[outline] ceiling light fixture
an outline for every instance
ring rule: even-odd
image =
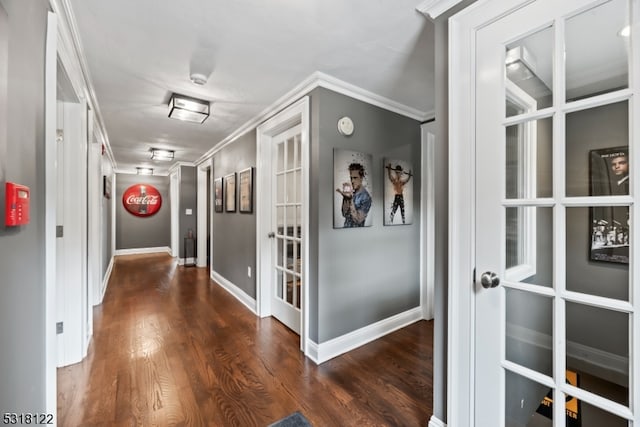
[[[169,117],[180,120],[198,123],[202,124],[209,116],[210,108],[210,102],[177,94],[173,94],[170,99],[169,104],[170,110]]]
[[[174,159],[174,151],[172,150],[161,149],[151,148],[151,159],[161,161],[170,161]]]
[[[153,175],[153,168],[139,167],[137,167],[137,174],[140,175]]]
[[[538,100],[541,96],[547,96],[551,94],[550,90],[543,80],[539,77],[536,71],[536,60],[524,46],[517,46],[507,51],[505,61],[507,78]]]

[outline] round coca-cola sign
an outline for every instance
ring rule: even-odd
[[[145,184],[135,184],[125,190],[122,201],[126,210],[132,214],[141,217],[145,217],[153,215],[159,211],[162,203],[162,199],[158,190],[151,185]]]

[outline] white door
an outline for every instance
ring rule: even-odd
[[[640,282],[633,266],[638,257],[633,245],[639,235],[631,225],[639,217],[633,205],[638,187],[636,145],[631,138],[637,133],[638,114],[633,101],[638,81],[631,53],[632,40],[625,29],[637,14],[638,1],[538,0],[514,8],[514,1],[486,1],[514,10],[475,29],[475,77],[475,339],[473,420],[476,426],[629,426],[638,421],[638,353],[640,340],[637,298]]]
[[[272,315],[300,335],[301,318],[302,278],[303,205],[302,200],[303,183],[302,164],[302,125],[297,125],[273,137],[272,142],[271,183],[272,187],[271,210],[272,225],[270,235],[272,243],[271,255],[271,271],[273,287],[271,294]]]

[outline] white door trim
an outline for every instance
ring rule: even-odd
[[[179,257],[179,208],[180,186],[180,169],[179,167],[170,174],[170,195],[171,217],[171,257]]]
[[[197,259],[196,263],[197,267],[205,267],[207,250],[206,246],[207,240],[207,221],[211,220],[207,216],[207,185],[207,173],[211,165],[211,159],[208,161],[198,165],[197,170],[197,251]]]
[[[421,258],[420,266],[421,298],[422,317],[428,321],[434,318],[435,267],[434,253],[435,249],[435,207],[434,200],[435,196],[434,175],[434,161],[436,137],[435,132],[437,123],[432,122],[421,125],[421,169],[422,173],[421,180],[421,218],[420,222],[421,226],[420,236]]]
[[[45,72],[45,178],[46,182],[45,209],[45,332],[45,412],[53,415],[55,420],[57,417],[57,367],[56,304],[56,209],[57,193],[56,148],[57,72],[57,16],[49,11],[47,21]]]
[[[301,124],[302,170],[303,189],[302,194],[302,210],[303,222],[302,231],[303,239],[301,247],[302,253],[302,276],[305,284],[302,288],[300,349],[306,354],[310,351],[308,307],[309,303],[309,269],[308,265],[309,255],[309,151],[310,134],[309,97],[304,97],[264,123],[257,128],[257,178],[255,183],[256,207],[256,253],[257,257],[256,268],[256,292],[257,312],[260,317],[266,317],[271,315],[271,242],[267,234],[271,227],[271,187],[265,184],[271,182],[271,143],[272,137],[297,124]]]
[[[101,303],[102,267],[102,254],[101,233],[102,227],[101,206],[103,195],[103,190],[101,156],[101,146],[95,132],[94,123],[94,114],[92,110],[89,110],[88,124],[89,128],[88,133],[89,139],[88,143],[89,149],[88,186],[88,243],[87,248],[88,252],[89,286],[89,310],[92,314],[92,307]],[[92,321],[89,325],[92,334]]]
[[[474,217],[475,207],[475,108],[475,68],[476,32],[493,21],[534,0],[509,1],[480,0],[453,16],[449,21],[449,171],[449,259],[448,331],[447,398],[447,425],[474,426],[474,363],[475,341],[474,333],[475,313],[473,286],[475,235]]]

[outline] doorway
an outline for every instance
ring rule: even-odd
[[[258,179],[256,183],[257,206],[260,211],[257,230],[258,276],[258,314],[262,317],[273,316],[295,332],[300,335],[300,349],[307,353],[308,319],[307,310],[308,292],[305,280],[308,275],[308,243],[309,131],[309,101],[307,96],[258,127]]]
[[[451,229],[449,387],[450,412],[447,422],[453,425],[534,426],[625,426],[638,422],[638,385],[633,375],[638,365],[638,307],[632,296],[637,293],[640,282],[633,276],[638,257],[632,246],[637,239],[638,212],[634,208],[636,176],[633,134],[639,117],[632,103],[638,79],[634,61],[638,50],[623,29],[637,21],[636,3],[625,0],[595,1],[590,0],[514,2],[497,0],[474,5],[452,18],[451,50],[459,53],[452,61],[451,163],[470,174],[452,179]],[[627,165],[625,173],[613,162],[623,158]],[[611,237],[598,240],[598,232]]]

